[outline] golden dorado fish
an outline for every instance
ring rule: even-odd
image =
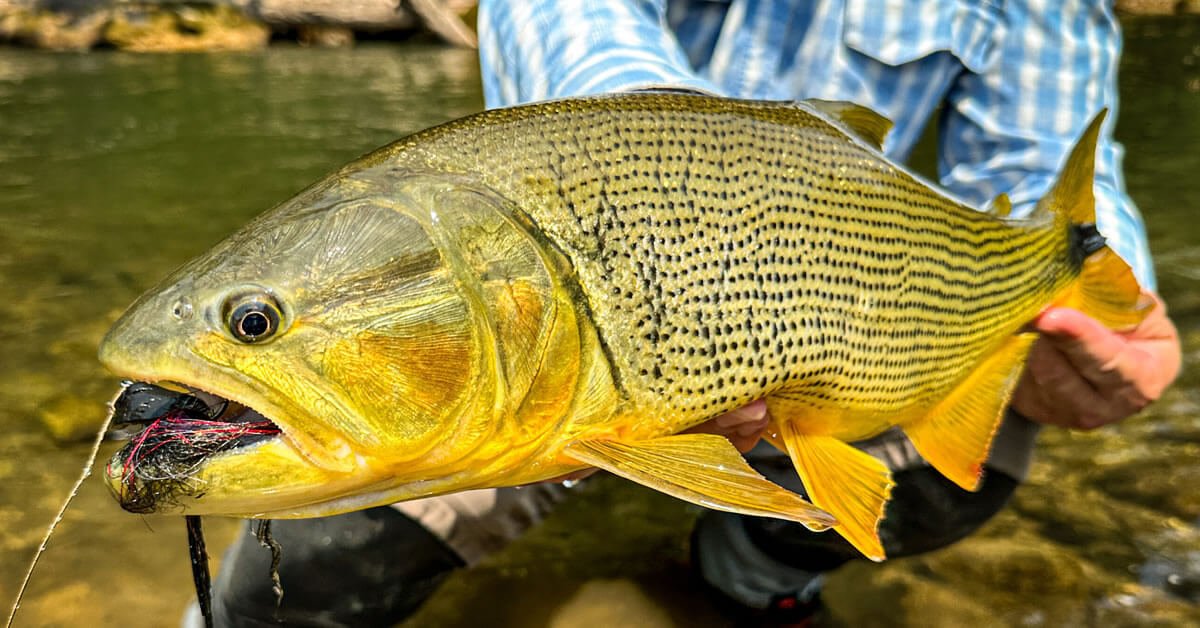
[[[1114,328],[1136,324],[1146,310],[1129,267],[1107,248],[1094,227],[1093,160],[1102,114],[1087,128],[1050,192],[1028,219],[1006,219],[1004,196],[988,214],[966,206],[886,159],[878,148],[891,122],[859,106],[833,102],[767,103],[674,94],[635,94],[562,100],[480,113],[402,139],[347,166],[257,219],[147,292],[114,326],[99,349],[103,364],[123,377],[192,392],[175,401],[117,408],[116,420],[148,424],[107,466],[108,483],[129,510],[276,518],[319,516],[460,490],[536,483],[593,465],[701,506],[836,529],[869,558],[885,557],[876,531],[893,483],[882,462],[846,444],[899,425],[931,465],[965,489],[976,489],[989,445],[1034,337],[1021,328],[1049,304],[1075,307]],[[769,441],[789,453],[813,503],[764,480],[722,436],[679,432],[761,397],[769,404]]]

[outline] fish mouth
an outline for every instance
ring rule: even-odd
[[[106,469],[110,488],[124,509],[136,513],[147,513],[161,510],[164,505],[183,495],[198,497],[204,489],[192,481],[198,471],[210,458],[249,448],[282,436],[283,430],[275,423],[250,407],[188,385],[169,382],[125,381],[121,392],[111,404],[110,434],[117,436],[132,434],[126,444],[107,462]]]

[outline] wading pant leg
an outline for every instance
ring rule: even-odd
[[[272,521],[271,534],[281,547],[279,574],[284,594],[278,612],[269,574],[271,555],[248,531],[228,550],[214,585],[214,615],[218,628],[273,628],[281,625],[307,627],[357,627],[392,626],[414,612],[452,570],[477,561],[508,544],[541,519],[570,492],[559,484],[543,484],[515,489],[486,489],[415,501],[320,519]],[[198,609],[192,607],[183,625],[201,626]]]
[[[1038,428],[1025,419],[1010,412],[994,442],[981,487],[975,493],[961,489],[924,462],[901,433],[894,431],[855,445],[884,460],[893,471],[895,486],[878,533],[889,558],[918,554],[945,547],[971,534],[1004,506],[1026,472]],[[834,531],[816,533],[792,522],[709,511],[700,518],[693,535],[693,555],[703,580],[741,606],[765,610],[778,597],[793,596],[803,603],[819,591],[822,574],[863,556]],[[763,443],[746,456],[752,465],[767,478],[802,495],[805,491],[787,455]]]

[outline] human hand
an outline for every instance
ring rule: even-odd
[[[763,400],[758,400],[719,416],[685,431],[685,433],[701,433],[714,434],[726,437],[742,454],[750,451],[761,438],[767,427],[770,419],[767,412],[767,403]]]
[[[1154,307],[1137,327],[1124,331],[1112,331],[1083,313],[1067,308],[1048,308],[1030,326],[1041,335],[1031,351],[1024,374],[1014,393],[1012,405],[1015,410],[1036,422],[1086,430],[1094,429],[1130,417],[1158,398],[1177,375],[1181,366],[1181,348],[1177,330],[1167,315],[1166,307],[1156,294],[1143,293],[1155,301]]]

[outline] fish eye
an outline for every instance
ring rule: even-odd
[[[259,294],[230,300],[226,306],[226,319],[229,331],[236,340],[248,344],[261,342],[273,336],[278,329],[281,321],[280,308],[273,298],[268,295]]]

